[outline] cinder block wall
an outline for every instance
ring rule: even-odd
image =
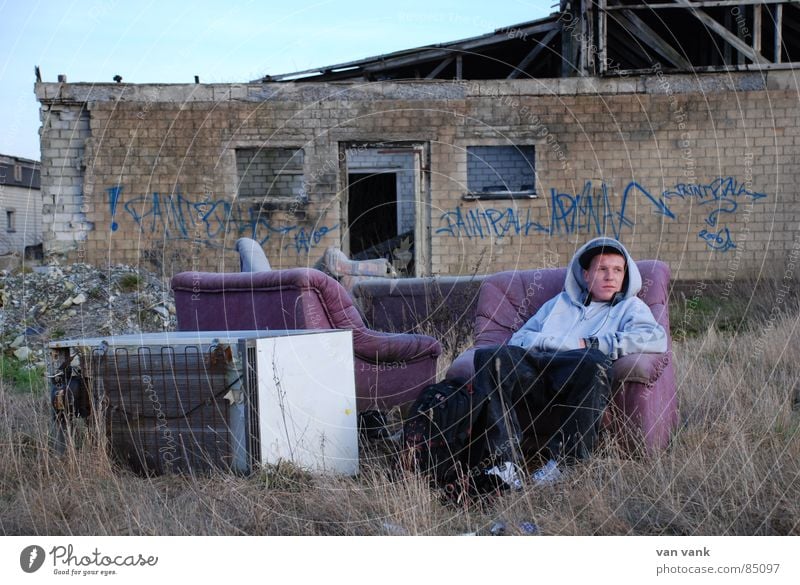
[[[256,198],[260,200],[267,198],[285,198],[294,199],[303,197],[302,187],[303,149],[278,149],[266,147],[255,149],[237,149],[236,154],[238,181],[238,197]]]
[[[42,107],[42,186],[45,199],[45,252],[100,263],[111,261],[157,265],[168,274],[181,270],[236,270],[233,242],[243,234],[260,240],[275,267],[313,265],[328,245],[339,245],[344,148],[352,144],[382,142],[425,144],[426,150],[423,211],[425,232],[416,238],[433,274],[464,274],[563,264],[585,240],[601,234],[618,238],[639,258],[660,258],[670,264],[676,277],[686,280],[751,276],[765,264],[780,264],[800,248],[796,234],[800,216],[797,187],[800,149],[799,102],[791,72],[769,72],[605,80],[585,79],[499,81],[225,85],[140,85],[36,84]],[[534,145],[537,200],[464,201],[467,188],[469,146]],[[236,196],[240,178],[236,149],[302,148],[303,184],[309,200],[276,202]]]
[[[94,226],[86,218],[84,183],[86,178],[85,145],[91,134],[89,113],[85,103],[72,103],[61,99],[47,105],[43,105],[40,111],[41,127],[41,156],[45,164],[41,165],[42,226],[45,253],[73,258],[77,261],[99,261],[97,256],[87,257],[85,243]],[[49,94],[63,84],[50,84],[44,92]]]

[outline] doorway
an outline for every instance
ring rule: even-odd
[[[425,226],[429,224],[427,206],[423,206],[423,193],[427,193],[427,187],[422,183],[428,179],[423,172],[425,153],[424,145],[403,143],[341,144],[343,165],[342,176],[346,181],[342,206],[342,249],[354,260],[386,258],[400,276],[419,276],[426,273],[427,267],[425,248],[428,240]]]
[[[364,252],[377,247],[398,235],[397,214],[397,173],[348,173],[348,207],[350,255],[354,258]]]

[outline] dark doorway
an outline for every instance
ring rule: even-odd
[[[397,173],[350,173],[348,177],[348,209],[350,254],[351,258],[367,249],[371,248],[397,236]]]

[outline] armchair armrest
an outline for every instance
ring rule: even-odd
[[[610,375],[615,385],[631,382],[652,385],[657,381],[671,360],[671,352],[663,353],[635,353],[624,356],[615,361],[610,371]]]
[[[671,359],[671,353],[636,353],[627,355],[615,361],[610,371],[610,375],[615,385],[631,382],[652,385],[658,380]],[[473,360],[476,347],[472,347],[460,354],[453,362],[447,371],[446,378],[452,380],[458,379],[467,380],[473,376],[474,372]]]
[[[368,362],[396,362],[411,361],[423,358],[438,358],[442,351],[441,344],[434,338],[420,334],[390,333],[379,332],[365,329],[353,331],[354,354]]]
[[[473,346],[460,354],[454,359],[447,371],[445,376],[447,380],[466,382],[471,379],[474,374],[474,355],[477,347]]]

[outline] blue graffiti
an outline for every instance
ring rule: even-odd
[[[582,233],[613,234],[615,238],[619,237],[622,226],[632,227],[633,223],[630,219],[626,218],[624,212],[624,199],[619,212],[615,212],[609,199],[607,186],[603,182],[599,196],[594,194],[592,183],[588,180],[584,186],[582,193],[574,195],[563,193],[558,193],[555,189],[551,189],[551,215],[550,234],[567,233]]]
[[[711,210],[705,220],[706,224],[712,227],[717,227],[719,213],[730,214],[736,212],[738,205],[737,198],[748,197],[753,201],[764,198],[767,194],[755,192],[747,188],[746,183],[741,183],[732,177],[720,177],[707,184],[676,184],[674,189],[663,193],[664,198],[678,198],[682,199],[693,198],[697,200],[699,205],[717,204],[716,209]]]
[[[547,228],[535,221],[531,220],[531,209],[526,210],[525,219],[519,217],[519,211],[512,208],[507,208],[503,210],[495,209],[478,209],[468,210],[465,215],[460,207],[441,215],[440,221],[447,225],[436,230],[437,234],[442,233],[454,236],[463,236],[468,238],[503,237],[507,235],[522,235],[526,236],[531,232],[547,232]]]
[[[645,188],[635,181],[631,181],[624,191],[621,205],[620,214],[623,218],[629,195],[634,192],[638,192],[653,205],[653,213],[657,215],[662,215],[670,219],[676,219],[675,215],[668,207],[662,198],[658,198],[649,193]]]
[[[237,237],[249,237],[263,245],[274,235],[283,237],[291,236],[294,242],[287,247],[294,246],[298,253],[309,250],[321,242],[323,236],[338,228],[338,224],[332,227],[322,226],[308,234],[303,226],[293,225],[274,226],[257,208],[233,205],[227,200],[209,200],[193,201],[179,193],[168,195],[155,192],[149,195],[136,197],[124,203],[123,208],[137,225],[142,233],[158,234],[167,240],[186,240],[195,241],[213,248],[219,248],[226,233],[233,232]],[[114,207],[111,212],[116,213],[116,207],[121,197],[122,187],[107,188],[110,201],[113,193]],[[118,225],[113,221],[111,230],[116,231]]]
[[[733,242],[728,228],[724,227],[716,233],[711,233],[704,229],[697,234],[699,238],[707,242],[707,245],[712,249],[724,252],[732,248],[736,248],[736,244]]]
[[[607,185],[602,183],[598,192],[589,180],[579,194],[561,193],[552,188],[550,194],[550,221],[549,226],[536,220],[531,209],[478,209],[464,210],[460,207],[442,214],[439,219],[443,225],[435,233],[468,238],[503,237],[507,235],[527,235],[531,233],[560,234],[584,233],[588,235],[609,235],[619,240],[624,228],[634,228],[634,220],[626,214],[633,197],[650,206],[653,214],[662,216],[668,220],[676,220],[677,216],[668,205],[668,200],[695,198],[699,205],[717,204],[706,216],[704,224],[717,230],[702,230],[697,234],[711,249],[723,252],[736,247],[728,226],[718,225],[720,214],[735,213],[738,207],[737,199],[747,197],[754,201],[765,198],[766,194],[754,192],[732,177],[719,177],[706,184],[677,184],[671,189],[663,191],[660,196],[654,195],[636,181],[632,181],[625,187],[617,210],[613,205]]]
[[[284,247],[285,250],[293,246],[298,254],[302,252],[309,252],[314,247],[319,244],[323,237],[333,230],[338,229],[338,224],[330,228],[324,226],[317,229],[313,229],[306,233],[306,227],[301,227],[298,232],[294,235],[294,240],[293,244],[289,244]]]
[[[219,234],[225,232],[227,224],[231,221],[231,205],[226,201],[207,201],[195,202],[185,198],[182,194],[166,195],[156,192],[149,195],[137,197],[125,203],[124,208],[143,233],[160,233],[166,240],[179,239],[201,240],[216,239]]]
[[[111,230],[116,231],[119,226],[115,219],[116,211],[119,200],[122,190],[122,186],[115,186],[105,189],[108,195],[111,214]]]

